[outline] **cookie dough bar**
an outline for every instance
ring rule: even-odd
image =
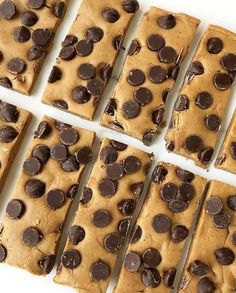
[[[228,129],[219,153],[215,163],[215,167],[236,174],[236,112],[235,112]]]
[[[54,35],[65,13],[69,0],[0,0],[0,85],[20,92],[29,95],[40,71],[43,62],[51,47]]]
[[[95,134],[89,131],[74,127],[45,116],[35,132],[35,136],[28,153],[27,158],[23,165],[23,169],[14,192],[7,206],[2,225],[2,229],[0,235],[0,261],[26,270],[37,275],[42,275],[50,273],[54,265],[57,247],[66,217],[78,189],[78,184],[86,164],[88,164],[92,158],[92,153],[91,149]]]
[[[32,117],[31,113],[25,110],[19,108],[14,105],[8,103],[0,100],[0,191],[2,188],[10,168],[15,158],[20,146],[28,127]]]
[[[62,44],[62,48],[56,63],[52,70],[48,80],[48,85],[45,91],[42,101],[47,104],[54,106],[87,119],[92,120],[106,86],[112,74],[112,70],[116,59],[122,46],[123,39],[126,31],[135,13],[139,8],[138,0],[105,0],[101,1],[93,0],[83,0],[76,19],[64,41]]]
[[[113,293],[127,293],[150,292],[161,293],[168,292],[173,286],[179,260],[183,251],[185,240],[188,236],[198,204],[206,186],[206,180],[190,172],[173,165],[160,162],[154,170],[152,177],[152,181],[149,192],[141,213],[137,221],[136,227],[131,238],[118,281]]]
[[[180,286],[180,292],[196,292],[203,293],[207,292],[224,293],[235,292],[236,286],[236,263],[235,259],[236,251],[236,217],[235,213],[236,209],[236,188],[218,181],[212,181],[209,187],[206,200],[199,222],[188,259],[186,264],[186,268],[183,274]]]
[[[191,16],[180,13],[173,14],[169,12],[158,8],[153,7],[145,14],[138,32],[130,47],[122,75],[115,89],[114,93],[107,106],[101,121],[101,125],[123,132],[140,140],[146,145],[150,145],[155,134],[160,132],[163,125],[163,119],[166,99],[176,80],[182,63],[187,53],[188,49],[200,22],[199,20]]]
[[[68,240],[55,278],[55,282],[65,285],[71,286],[81,293],[86,292],[106,292],[117,257],[117,255],[129,230],[132,216],[139,198],[142,192],[145,179],[153,156],[137,149],[116,141],[105,138],[102,143],[97,161],[94,166],[93,170],[82,195],[78,211],[72,227],[70,228]]]
[[[203,37],[187,72],[183,86],[177,99],[175,104],[171,121],[165,138],[167,142],[166,146],[169,151],[172,151],[185,157],[194,160],[196,164],[204,168],[207,168],[214,152],[218,137],[232,91],[232,84],[235,78],[236,62],[236,34],[225,29],[214,25],[209,25]]]

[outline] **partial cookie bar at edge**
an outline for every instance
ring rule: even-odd
[[[51,47],[55,33],[64,16],[69,0],[47,0],[43,1],[21,0],[0,0],[0,81],[0,85],[13,90],[29,95],[39,74],[44,61]]]
[[[160,162],[155,169],[152,176],[152,180],[148,194],[137,222],[136,227],[131,238],[114,293],[133,293],[144,292],[167,293],[173,286],[179,261],[183,252],[185,241],[188,236],[201,198],[205,191],[206,185],[206,179],[171,164]]]
[[[16,187],[7,206],[2,225],[2,229],[0,235],[0,261],[26,270],[37,275],[44,275],[50,273],[54,265],[56,251],[66,217],[73,200],[77,193],[80,180],[85,167],[92,159],[92,152],[91,148],[95,137],[95,133],[63,123],[48,117],[44,116],[35,133],[35,136],[30,148]]]
[[[93,0],[83,0],[79,9],[77,17],[63,43],[62,48],[55,65],[52,70],[48,80],[48,84],[43,96],[42,102],[56,107],[87,119],[92,120],[111,75],[115,61],[122,47],[123,40],[130,23],[139,7],[137,0],[105,0],[101,1]]]
[[[235,78],[236,64],[236,34],[225,29],[214,25],[209,25],[203,36],[201,41],[186,75],[184,83],[175,104],[170,125],[165,137],[167,150],[172,151],[189,159],[194,160],[195,164],[205,168],[209,166],[216,146],[219,132],[226,113],[227,108],[232,92],[232,84]]]
[[[197,292],[201,293],[205,292],[224,293],[235,292],[236,286],[236,263],[235,259],[236,253],[236,195],[236,188],[224,183],[216,181],[211,181],[209,187],[204,205],[190,251],[180,285],[179,292]]]
[[[0,192],[2,188],[5,181],[10,168],[16,156],[26,132],[32,118],[32,114],[26,110],[16,107],[16,106],[0,100]]]
[[[128,234],[133,212],[142,193],[145,179],[153,157],[149,154],[137,149],[116,141],[104,137],[100,150],[99,155],[86,186],[83,192],[78,210],[73,224],[69,231],[69,235],[65,249],[62,255],[55,280],[56,283],[72,287],[81,293],[90,292],[106,292],[117,258],[117,254],[122,247],[124,240]]]
[[[154,136],[159,133],[164,124],[163,121],[165,109],[165,103],[169,93],[174,85],[183,61],[188,51],[188,49],[194,37],[200,21],[194,17],[181,13],[171,13],[156,7],[152,7],[144,16],[137,34],[130,47],[121,77],[105,110],[101,121],[101,125],[114,129],[129,135],[138,139],[147,145],[150,145]]]

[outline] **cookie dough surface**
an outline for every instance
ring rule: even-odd
[[[235,48],[236,42],[236,37],[235,33],[214,25],[209,25],[201,41],[186,75],[184,83],[176,102],[168,131],[165,138],[167,142],[167,149],[190,159],[194,160],[196,164],[204,168],[207,168],[214,152],[219,132],[226,113],[227,106],[232,92],[232,85],[235,76],[234,72],[236,68],[236,52]]]
[[[7,206],[2,225],[2,229],[0,235],[0,261],[26,270],[37,275],[42,275],[50,273],[54,265],[57,248],[58,243],[68,211],[77,193],[79,180],[86,164],[92,159],[92,153],[91,149],[95,134],[89,131],[78,128],[74,128],[69,125],[45,116],[35,132],[35,137],[28,153],[27,158],[23,165],[23,169],[15,189]]]
[[[150,145],[153,138],[162,128],[165,108],[165,103],[169,93],[173,86],[177,77],[182,63],[186,55],[191,42],[195,34],[200,21],[191,16],[183,14],[172,13],[158,8],[152,7],[144,16],[137,34],[131,45],[123,70],[122,75],[106,108],[101,121],[102,125],[125,133],[142,141],[147,145]]]
[[[126,293],[151,292],[160,293],[169,292],[173,285],[176,273],[178,263],[183,251],[185,241],[188,236],[198,204],[206,186],[206,180],[188,171],[180,169],[179,167],[161,162],[157,166],[152,176],[152,181],[149,192],[140,215],[128,248],[117,284],[114,293]]]
[[[39,73],[44,60],[50,49],[56,31],[65,13],[69,0],[11,0],[1,0],[0,5],[0,85],[20,92],[29,95]]]
[[[67,36],[64,42],[56,64],[53,68],[48,81],[48,85],[44,94],[42,101],[47,104],[55,106],[87,119],[92,120],[107,83],[111,77],[113,66],[121,48],[125,33],[135,13],[139,8],[138,0],[105,0],[101,1],[93,0],[84,0],[81,4],[78,15]]]
[[[145,179],[151,163],[152,156],[140,150],[106,138],[102,142],[98,158],[93,168],[92,172],[82,195],[76,217],[72,226],[69,231],[69,237],[64,251],[62,255],[61,260],[55,280],[56,283],[70,286],[76,289],[79,293],[92,292],[101,293],[106,291],[117,259],[117,255],[122,246],[130,228],[130,222],[138,200],[142,192]]]

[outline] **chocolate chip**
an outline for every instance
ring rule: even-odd
[[[147,45],[150,50],[154,51],[158,51],[163,47],[165,46],[165,40],[161,35],[157,34],[154,34],[150,36],[147,40]]]
[[[205,208],[207,213],[211,215],[215,215],[219,214],[222,210],[223,208],[223,204],[220,198],[219,198],[215,196],[210,198],[209,198],[206,203]]]
[[[120,132],[124,132],[124,127],[121,122],[117,121],[113,121],[109,123],[111,124],[109,125],[111,129],[113,129]]]
[[[231,265],[235,260],[235,256],[234,252],[230,249],[226,247],[225,247],[215,250],[214,254],[218,263],[223,266],[227,265]]]
[[[204,72],[204,68],[201,62],[197,61],[193,61],[190,66],[188,70],[188,74],[189,73],[193,75],[202,75]]]
[[[80,165],[75,156],[69,156],[66,160],[61,163],[61,167],[65,172],[69,172],[78,171],[80,167]]]
[[[231,142],[230,147],[230,153],[233,160],[236,160],[236,142]]]
[[[140,182],[132,184],[130,188],[132,196],[136,199],[139,199],[142,194],[144,186],[144,183],[143,182]]]
[[[163,214],[159,214],[153,217],[152,223],[153,229],[154,229],[156,233],[165,233],[169,231],[172,223],[169,217]]]
[[[27,42],[30,39],[31,35],[30,30],[24,26],[19,26],[21,27],[17,27],[13,32],[13,36],[15,41],[21,43]]]
[[[231,87],[232,81],[232,80],[229,74],[225,73],[216,73],[214,77],[214,83],[215,87],[219,90],[225,90],[229,89],[230,85]]]
[[[153,94],[152,93],[148,88],[144,87],[140,87],[139,89],[134,92],[134,98],[139,105],[142,106],[146,105],[146,104],[150,103],[153,98]]]
[[[117,109],[117,107],[116,100],[113,98],[111,98],[106,107],[104,113],[111,116],[114,116]]]
[[[187,270],[193,275],[199,277],[206,275],[210,270],[209,266],[206,264],[198,260],[196,260],[192,263],[191,263]]]
[[[191,135],[186,138],[185,145],[186,150],[191,153],[195,153],[199,152],[202,148],[203,146],[203,142],[201,138],[199,136],[195,135]]]
[[[19,115],[19,113],[16,106],[10,104],[2,101],[0,99],[0,119],[4,121],[5,122],[9,122],[16,123],[18,119]]]
[[[139,158],[135,156],[128,156],[124,161],[124,170],[126,173],[127,174],[133,174],[138,172],[141,168],[141,162]]]
[[[182,225],[179,225],[175,226],[172,230],[171,235],[171,239],[173,242],[174,243],[179,243],[183,241],[188,237],[189,233],[189,229],[186,227]]]
[[[234,72],[236,69],[236,55],[231,53],[230,53],[226,55],[221,59],[221,64],[224,69],[230,72]]]
[[[103,281],[107,279],[108,278],[110,274],[110,270],[109,266],[105,263],[103,261],[99,260],[99,261],[93,264],[90,270],[90,273],[93,279],[95,279],[97,281]]]
[[[130,227],[131,223],[131,219],[129,218],[124,218],[126,219],[122,219],[119,223],[118,226],[118,230],[121,235],[121,236],[126,237],[128,234]]]
[[[113,147],[118,151],[121,151],[119,152],[126,150],[128,146],[125,144],[115,140],[111,140],[110,143],[112,146]]]
[[[62,265],[66,268],[71,270],[75,269],[80,265],[81,261],[81,257],[80,252],[74,249],[70,249],[72,250],[67,250],[62,254],[61,261]]]
[[[2,77],[4,78],[0,78],[0,85],[6,88],[11,89],[12,89],[12,84],[11,80],[7,77]]]
[[[122,4],[124,10],[129,13],[135,13],[139,8],[139,4],[137,0],[125,0]]]
[[[207,148],[203,150],[199,153],[198,157],[202,164],[206,165],[209,164],[210,160],[211,161],[214,151],[215,150],[211,148]]]
[[[78,38],[76,36],[72,35],[67,35],[62,43],[63,48],[65,46],[75,45],[78,41]]]
[[[221,39],[216,37],[212,38],[210,38],[207,43],[207,48],[209,53],[216,54],[220,53],[222,51],[223,47],[223,43]]]
[[[156,269],[152,268],[146,268],[148,269],[144,269],[141,275],[142,283],[143,281],[144,285],[150,288],[155,288],[159,286],[161,282],[161,277],[159,273]]]
[[[103,30],[101,28],[97,27],[91,27],[93,28],[89,28],[86,33],[87,40],[92,41],[90,42],[96,43],[98,42],[103,38],[104,34]]]
[[[214,114],[210,115],[207,115],[205,118],[205,123],[208,129],[212,131],[219,132],[219,131],[221,127],[222,120],[221,119],[218,115]]]
[[[70,187],[67,192],[67,197],[71,199],[74,199],[78,192],[78,184],[75,184],[71,186]]]
[[[7,125],[2,125],[4,126],[0,127],[0,141],[4,143],[8,143],[12,142],[18,135],[18,132],[12,127]]]
[[[122,35],[118,35],[114,37],[112,43],[113,46],[116,51],[120,51],[123,41],[123,37]]]
[[[117,160],[118,156],[118,154],[116,148],[112,146],[107,146],[103,148],[100,153],[100,158],[105,164],[109,164],[115,162]]]
[[[25,230],[24,230],[23,234],[22,239],[25,245],[29,247],[33,247],[37,245],[42,239],[43,237],[41,233],[37,229],[33,227],[30,227]]]
[[[175,62],[177,58],[177,54],[175,50],[171,47],[166,46],[166,47],[161,48],[158,54],[160,62],[170,64],[170,63],[174,63]]]
[[[106,22],[113,23],[114,23],[118,21],[120,17],[120,15],[118,11],[114,9],[110,8],[107,8],[103,9],[102,13],[103,17],[108,21]]]
[[[101,69],[100,71],[101,79],[104,81],[108,81],[111,77],[113,68],[109,64],[105,64]]]
[[[152,181],[155,183],[159,183],[164,180],[168,173],[167,169],[160,165],[158,165],[154,170],[152,176]]]
[[[173,286],[177,270],[175,268],[172,268],[168,269],[168,270],[164,272],[163,277],[163,281],[164,285],[168,288],[171,288]]]
[[[91,64],[87,63],[83,64],[81,64],[78,70],[78,74],[80,78],[84,80],[88,80],[94,78],[96,75],[96,71],[95,67]]]
[[[35,44],[39,46],[47,47],[49,46],[52,39],[53,35],[51,31],[47,29],[37,29],[33,31],[32,35],[32,39]]]
[[[207,277],[202,278],[200,281],[199,281],[197,286],[198,290],[199,293],[204,293],[208,292],[211,293],[215,292],[216,287],[214,283]]]
[[[31,8],[36,9],[37,9],[41,8],[44,4],[44,0],[28,0],[28,4],[29,4]]]
[[[53,83],[61,79],[62,77],[62,73],[60,69],[56,66],[53,66],[53,68],[50,74],[48,79],[48,83]]]
[[[52,129],[50,125],[47,121],[41,121],[37,128],[37,129],[34,133],[34,138],[44,138],[46,137],[51,133]]]
[[[142,230],[140,226],[138,226],[140,225],[136,226],[131,236],[130,242],[133,244],[136,243],[141,239],[142,235]]]
[[[107,176],[112,180],[116,180],[120,179],[123,175],[123,166],[121,164],[117,163],[112,163],[108,165],[106,169]]]
[[[120,249],[121,249],[123,242],[121,235],[120,235],[116,233],[110,233],[112,234],[108,234],[104,239],[104,245],[105,249],[114,254],[117,254]]]
[[[0,245],[0,263],[4,261],[6,259],[7,255],[7,251],[5,247],[1,244]]]
[[[54,120],[54,124],[56,129],[60,132],[65,128],[71,127],[71,125],[67,123],[62,122],[58,120]]]
[[[137,272],[139,269],[142,263],[142,260],[139,254],[131,251],[127,253],[124,260],[124,265],[125,269],[129,272]]]
[[[150,131],[144,134],[142,140],[143,144],[147,146],[150,146],[155,135],[156,131],[152,130],[150,130]]]
[[[64,15],[66,10],[66,6],[64,2],[62,1],[58,1],[54,7],[53,8],[54,15],[58,18],[62,18]]]
[[[212,220],[213,222],[216,227],[221,229],[228,228],[231,222],[231,218],[230,215],[223,211],[222,210],[219,214],[213,215]]]
[[[107,197],[111,197],[115,195],[117,188],[115,183],[111,180],[107,179],[103,179],[99,184],[99,190],[102,196]]]
[[[65,201],[65,196],[63,191],[59,189],[53,189],[49,191],[46,196],[46,202],[49,207],[54,210],[58,209],[64,205]]]
[[[32,156],[37,158],[42,164],[45,164],[48,160],[50,157],[50,150],[48,146],[44,145],[36,145],[34,149],[33,148]]]
[[[166,29],[170,29],[174,27],[175,27],[176,23],[175,17],[173,15],[169,14],[161,16],[160,16],[157,21],[157,23],[161,28]]]
[[[228,197],[227,200],[227,204],[230,209],[234,211],[236,211],[236,195],[232,195]]]
[[[232,243],[235,247],[236,245],[236,231],[232,234],[231,241],[232,239]]]
[[[139,114],[141,110],[139,104],[133,100],[128,100],[130,101],[126,101],[122,106],[122,112],[123,116],[127,119],[132,119],[136,118]]]
[[[41,259],[38,263],[40,267],[43,271],[45,274],[49,274],[52,270],[55,264],[56,257],[54,256],[56,255],[47,255],[42,258],[44,259]]]
[[[67,128],[64,128],[60,134],[60,139],[63,144],[69,146],[73,145],[77,142],[79,138],[79,134],[78,134],[77,130],[71,127]]]
[[[104,82],[103,82],[99,79],[95,79],[97,78],[90,80],[87,84],[87,89],[90,94],[94,96],[101,96],[103,92],[104,88]]]
[[[84,57],[89,56],[91,53],[93,49],[93,43],[89,40],[80,40],[76,45],[76,51],[79,56]]]
[[[216,159],[215,164],[217,166],[221,165],[225,162],[226,158],[226,156],[227,155],[223,154],[221,155]]]
[[[149,78],[151,82],[158,84],[164,82],[167,76],[167,73],[165,69],[160,66],[153,66],[149,69],[148,74],[148,78]]]
[[[175,147],[175,146],[174,142],[170,141],[167,141],[165,146],[167,150],[167,151],[171,152],[174,151]]]
[[[144,72],[138,69],[134,69],[130,71],[128,75],[127,79],[129,83],[130,84],[134,86],[138,86],[144,83],[145,81],[145,76]]]
[[[64,161],[66,160],[68,155],[68,151],[66,146],[62,144],[57,144],[53,146],[52,147],[50,151],[51,158],[57,161]]]
[[[28,52],[27,57],[29,61],[33,61],[39,59],[44,53],[44,52],[43,48],[39,47],[35,45],[31,47]]]
[[[78,243],[84,240],[85,236],[85,231],[82,227],[74,225],[75,226],[73,226],[69,229],[68,236],[70,240],[73,245],[78,245]]]
[[[75,46],[69,45],[71,46],[64,46],[61,50],[59,54],[59,57],[64,60],[68,61],[73,59],[76,55],[76,51],[74,47]]]
[[[201,108],[202,109],[207,109],[211,107],[213,103],[213,99],[211,95],[207,92],[200,92],[197,96],[195,102],[195,104]]]
[[[175,103],[175,106],[174,107],[175,111],[183,111],[187,109],[189,109],[189,98],[185,95],[180,95],[177,99]]]
[[[178,64],[174,64],[176,65],[171,66],[168,71],[168,78],[174,80],[174,81],[177,80],[179,73],[180,69],[180,65]]]
[[[78,151],[75,153],[75,158],[76,156],[77,161],[84,165],[89,163],[92,159],[93,158],[93,154],[92,151],[90,147],[84,147],[82,148]]]
[[[85,187],[82,194],[80,199],[80,203],[83,205],[85,205],[91,201],[93,194],[92,189],[87,187]]]
[[[135,210],[136,206],[136,200],[132,199],[127,199],[129,200],[123,200],[118,203],[118,210],[125,216],[129,216],[133,214]]]
[[[0,6],[0,14],[3,18],[8,20],[12,19],[15,15],[16,13],[16,9],[15,5],[12,1],[6,0],[7,1],[3,1]]]
[[[63,100],[54,100],[53,102],[52,100],[52,105],[57,108],[65,110],[69,109],[68,108],[68,104]]]
[[[157,266],[161,263],[162,259],[159,251],[153,248],[149,248],[145,250],[142,256],[143,261],[144,265],[148,266],[149,267],[155,267]]]
[[[23,215],[25,211],[25,206],[23,202],[19,200],[11,200],[8,204],[6,210],[6,212],[11,219],[20,219]]]
[[[180,213],[184,211],[188,208],[188,204],[184,201],[179,199],[175,199],[173,200],[168,203],[168,207],[172,212],[176,213]]]
[[[93,223],[96,227],[103,228],[107,226],[108,226],[111,221],[111,216],[109,212],[105,210],[98,210],[93,214],[92,221]]]
[[[33,198],[38,198],[42,196],[45,192],[46,184],[43,182],[37,179],[31,179],[26,182],[24,189],[27,195],[28,195]]]
[[[160,125],[162,123],[164,116],[164,110],[165,112],[164,108],[159,108],[155,110],[154,110],[152,114],[152,122],[155,124]]]
[[[72,96],[73,100],[79,104],[83,104],[88,102],[90,100],[91,96],[87,90],[84,86],[80,85],[73,89],[72,94]]]
[[[31,157],[25,161],[23,165],[23,170],[26,175],[31,176],[35,175],[40,172],[41,168],[41,162],[35,157]]]
[[[176,170],[176,174],[181,181],[186,182],[192,182],[195,176],[193,173],[186,170],[180,169],[182,168],[177,168]]]
[[[38,20],[38,16],[32,11],[28,10],[24,12],[23,12],[20,17],[22,24],[26,26],[32,26],[36,24]]]
[[[179,193],[178,197],[181,199],[185,201],[190,201],[194,198],[195,194],[195,191],[194,186],[187,182],[182,183],[179,187]]]
[[[178,188],[175,184],[171,183],[167,183],[164,185],[163,186],[160,191],[160,195],[162,199],[163,200],[167,202],[168,202],[176,198],[178,193]]]
[[[128,51],[128,55],[131,56],[137,55],[140,51],[141,50],[141,46],[139,42],[137,41],[139,40],[133,40],[131,43],[130,47]]]

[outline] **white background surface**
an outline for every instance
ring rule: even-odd
[[[47,83],[47,79],[50,71],[60,50],[60,44],[66,35],[76,16],[80,4],[80,0],[72,0],[63,23],[60,27],[56,36],[53,49],[47,59],[31,96],[28,97],[0,87],[0,98],[34,112],[35,117],[30,127],[24,142],[23,146],[18,154],[0,197],[0,216],[2,215],[8,200],[13,190],[29,145],[32,139],[33,132],[42,115],[46,114],[53,117],[64,121],[73,125],[89,129],[95,130],[99,138],[106,136],[113,138],[155,154],[155,161],[152,167],[160,160],[173,163],[190,170],[209,179],[217,179],[236,186],[236,176],[223,171],[217,170],[212,167],[208,170],[202,170],[201,168],[194,166],[193,162],[187,160],[179,156],[167,153],[164,148],[165,143],[163,138],[167,128],[163,129],[162,133],[156,140],[151,147],[146,147],[140,142],[126,136],[104,128],[99,125],[99,120],[107,99],[111,95],[112,87],[105,94],[96,117],[96,122],[90,122],[48,106],[41,104],[40,100]],[[184,12],[199,18],[202,22],[189,55],[182,70],[174,90],[167,103],[167,110],[166,120],[168,125],[172,108],[178,91],[181,85],[185,71],[193,53],[204,30],[209,23],[219,25],[236,32],[236,25],[235,18],[236,4],[234,0],[217,1],[215,0],[183,0],[179,1],[167,0],[139,0],[141,9],[135,23],[139,22],[142,15],[151,5],[166,9],[173,12]],[[69,293],[75,291],[69,288],[60,286],[53,283],[52,279],[55,274],[55,269],[48,277],[35,277],[26,272],[4,265],[0,265],[0,293],[11,293],[15,292],[20,293],[55,293]],[[234,92],[227,116],[224,122],[221,132],[218,147],[222,142],[228,125],[232,116],[236,103],[236,96]],[[129,32],[130,38],[125,41],[129,44],[137,27],[133,26]],[[119,63],[123,62],[124,56],[119,59]],[[77,203],[75,201],[74,211]]]

